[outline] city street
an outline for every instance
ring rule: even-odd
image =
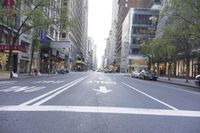
[[[200,133],[200,91],[187,87],[169,84],[156,81],[150,81],[132,78],[130,76],[123,74],[94,72],[71,72],[67,74],[59,74],[52,76],[0,81],[0,133]]]

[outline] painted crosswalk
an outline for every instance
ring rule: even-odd
[[[4,89],[0,90],[0,92],[6,92],[4,93],[13,92],[33,92],[41,90],[47,88],[44,86],[11,86],[11,87]]]
[[[63,81],[51,81],[43,80],[45,81],[40,81],[32,82],[35,84],[57,84],[65,82]]]

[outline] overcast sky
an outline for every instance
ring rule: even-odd
[[[89,11],[88,18],[89,16],[88,25],[88,36],[93,38],[94,40],[94,42],[97,46],[97,52],[98,66],[100,65],[101,61],[101,57],[103,56],[105,47],[106,47],[106,40],[105,40],[108,36],[109,35],[109,31],[111,28],[111,24],[112,6],[112,0],[89,0]]]

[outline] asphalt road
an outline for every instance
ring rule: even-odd
[[[68,74],[44,77],[21,79],[16,80],[0,81],[0,133],[200,133],[200,91],[191,90],[191,88],[153,81],[146,81],[138,79],[134,79],[129,76],[120,74],[109,74],[94,72],[72,72]]]

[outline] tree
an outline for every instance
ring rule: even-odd
[[[141,46],[141,52],[144,56],[148,57],[148,69],[150,70],[152,66],[153,54],[153,44],[152,46],[151,41],[147,41],[143,42],[143,44]]]
[[[2,17],[3,15],[3,19],[1,19],[2,23],[10,22],[10,19],[17,19],[21,21],[19,24],[19,21],[16,25],[12,23],[7,23],[9,27],[11,27],[12,32],[16,34],[13,38],[9,51],[8,64],[8,68],[6,68],[10,71],[12,71],[13,67],[12,60],[13,57],[12,48],[16,43],[20,36],[25,33],[29,32],[31,33],[33,29],[38,28],[46,28],[46,29],[51,25],[55,25],[59,27],[59,29],[61,24],[65,27],[69,26],[69,21],[65,14],[61,14],[66,16],[49,17],[48,14],[48,10],[53,10],[59,12],[66,10],[59,7],[54,7],[54,6],[50,0],[18,0],[14,3],[12,7],[2,6],[0,8],[0,13]],[[22,4],[24,7],[26,8],[22,8]]]
[[[169,67],[167,68],[171,68],[171,64],[173,63],[173,59],[175,59],[175,52],[176,48],[168,39],[161,37],[156,37],[158,38],[154,38],[154,39],[143,44],[141,48],[142,54],[145,54],[143,55],[151,57],[150,60],[154,67],[154,72],[155,70],[155,63],[157,63],[157,72],[160,73],[159,66],[161,61],[164,61],[165,67],[166,70],[167,66],[166,68],[167,63],[169,63]],[[168,76],[170,80],[171,69],[168,69]]]
[[[189,78],[190,62],[190,58],[192,49],[194,48],[196,44],[199,45],[197,42],[199,40],[200,36],[200,1],[198,0],[183,0],[185,1],[179,0],[169,0],[169,2],[165,8],[162,14],[166,16],[170,19],[171,23],[165,28],[166,36],[171,39],[172,43],[173,41],[176,46],[178,54],[179,53],[183,53],[184,57],[186,60],[186,82],[189,82]]]
[[[200,38],[200,5],[200,1],[198,0],[169,0],[168,4],[166,5],[164,10],[162,12],[162,16],[166,16],[173,21],[181,21],[187,24],[192,31],[190,34],[194,37],[196,38]]]

